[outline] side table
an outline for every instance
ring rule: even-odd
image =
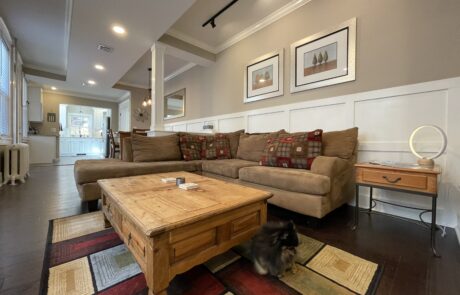
[[[433,168],[407,167],[397,167],[366,163],[355,164],[356,172],[356,200],[353,230],[357,229],[359,221],[359,186],[370,187],[369,199],[370,198],[368,213],[372,212],[375,202],[381,202],[396,206],[408,208],[432,213],[431,224],[431,246],[433,254],[437,257],[440,257],[436,250],[436,212],[438,192],[438,175],[442,172],[437,165]],[[433,206],[429,209],[410,207],[379,200],[373,198],[373,188],[403,192],[415,194],[431,198]]]

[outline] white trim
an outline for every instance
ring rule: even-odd
[[[6,25],[3,19],[3,18],[0,17],[0,36],[4,38],[10,48],[11,44],[12,46],[13,40],[7,26]]]
[[[187,35],[186,34],[175,29],[168,30],[167,34],[172,36],[178,39],[193,45],[199,47],[212,53],[216,54],[230,47],[240,41],[246,38],[269,25],[275,22],[281,18],[289,14],[297,9],[310,2],[312,0],[294,0],[289,3],[265,17],[252,25],[243,30],[237,34],[231,37],[226,41],[216,46],[212,46],[205,43]]]
[[[175,38],[195,46],[210,52],[214,54],[217,54],[218,52],[216,48],[187,35],[175,29],[171,28],[171,29],[167,31],[167,34]]]
[[[70,96],[81,98],[96,100],[105,101],[107,102],[118,103],[120,98],[111,98],[103,97],[87,94],[76,92],[64,90],[55,91],[53,90],[49,90],[44,88],[42,93],[47,93],[54,94]],[[125,93],[122,97],[126,95]]]
[[[131,87],[145,89],[149,89],[149,86],[147,85],[143,85],[131,83],[120,81],[119,82],[115,83],[119,85]]]
[[[281,18],[287,15],[306,4],[312,0],[297,0],[287,4],[269,15],[265,17],[261,20],[232,37],[230,39],[216,47],[216,51],[220,52],[230,47],[240,41],[246,38],[269,25],[275,22]]]
[[[129,99],[131,99],[131,95],[130,91],[127,91],[124,95],[119,98],[118,101],[119,104]]]
[[[164,78],[165,83],[166,82],[185,72],[192,68],[197,64],[191,62],[187,64],[173,72],[169,75]]]
[[[64,71],[67,72],[68,60],[69,49],[70,39],[71,23],[73,4],[73,0],[66,0],[65,14],[64,35]]]

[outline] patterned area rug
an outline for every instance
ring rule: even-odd
[[[298,248],[297,270],[295,274],[289,272],[280,279],[275,277],[259,275],[254,271],[249,252],[249,243],[241,245],[198,266],[183,274],[176,276],[168,288],[168,295],[185,294],[209,295],[302,294],[373,294],[377,287],[383,269],[376,264],[303,235],[298,234],[301,242]],[[147,294],[146,280],[137,263],[112,228],[105,229],[102,212],[95,212],[50,221],[49,231],[41,283],[41,294]]]

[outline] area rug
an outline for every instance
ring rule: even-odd
[[[200,265],[183,274],[176,276],[168,288],[168,295],[190,294],[203,295],[254,295],[258,294],[269,295],[281,294],[285,295],[302,294],[375,294],[382,271],[381,266],[306,236],[299,234],[300,242],[297,258],[297,271],[294,275],[291,271],[281,278],[259,275],[254,271],[249,252],[249,242],[239,246]],[[102,212],[95,212],[50,221],[40,291],[42,295],[67,294],[147,294],[146,280],[139,266],[112,228],[105,229]]]

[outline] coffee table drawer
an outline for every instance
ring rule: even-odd
[[[235,219],[230,222],[230,233],[232,238],[239,235],[247,232],[253,229],[257,228],[261,225],[260,216],[260,211],[256,211],[242,217]]]

